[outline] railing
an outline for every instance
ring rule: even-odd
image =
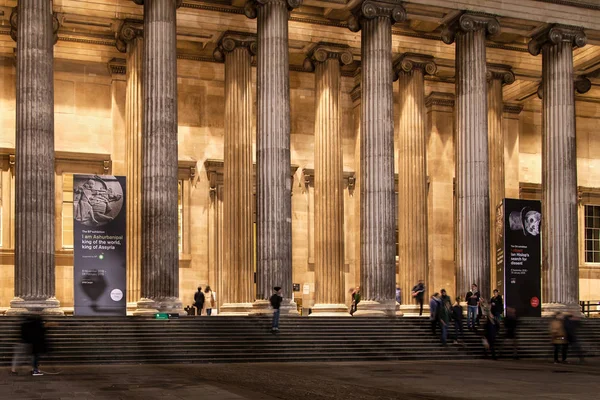
[[[591,314],[595,314],[600,313],[600,300],[592,300],[590,301],[580,301],[581,312],[587,317],[589,318]]]

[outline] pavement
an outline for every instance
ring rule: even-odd
[[[9,374],[9,368],[0,368],[0,399],[20,400],[25,399],[137,399],[150,400],[154,399],[267,400],[281,399],[290,400],[302,399],[317,400],[347,399],[358,400],[401,400],[524,399],[598,399],[600,390],[600,359],[589,359],[583,364],[554,364],[550,362],[501,360],[388,362],[216,364],[126,365],[74,366],[40,368],[48,374],[38,377],[30,376],[24,366],[16,377]]]

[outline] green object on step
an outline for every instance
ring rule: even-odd
[[[169,319],[168,313],[158,313],[156,314],[155,315],[155,319],[160,320],[165,320]]]

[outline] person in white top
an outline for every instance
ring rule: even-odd
[[[205,289],[205,298],[204,307],[205,313],[207,316],[211,316],[212,312],[212,308],[214,307],[215,303],[215,297],[213,292],[210,287],[211,286],[207,286]]]

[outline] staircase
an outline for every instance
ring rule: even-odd
[[[187,363],[303,361],[362,361],[448,359],[458,360],[484,357],[481,340],[476,334],[465,330],[465,346],[452,346],[452,328],[448,346],[443,347],[438,338],[431,334],[429,320],[418,318],[370,318],[282,317],[278,334],[270,334],[270,319],[265,317],[183,317],[177,320],[160,320],[136,318],[93,318],[64,317],[47,319],[57,325],[47,329],[51,352],[44,359],[44,364],[175,363]],[[524,358],[552,358],[552,349],[548,333],[548,319],[522,319],[519,330],[520,356]],[[10,365],[14,344],[19,340],[19,318],[0,317],[0,366]],[[588,356],[600,356],[600,319],[582,320],[580,339]],[[501,347],[503,331],[497,347]]]

